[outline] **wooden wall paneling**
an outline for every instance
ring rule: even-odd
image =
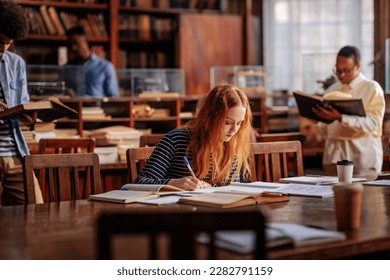
[[[387,0],[375,0],[374,3],[374,63],[374,79],[385,89],[385,39],[390,37],[390,2]]]
[[[242,17],[235,15],[195,14],[184,14],[180,16],[179,33],[179,67],[184,69],[186,78],[186,95],[199,95],[208,93],[210,89],[210,66],[230,66],[243,64],[243,34]]]
[[[244,41],[247,43],[246,48],[244,61],[246,62],[246,65],[262,65],[262,58],[261,49],[262,49],[260,44],[261,32],[262,34],[260,27],[261,26],[259,17],[255,16],[248,16],[248,24],[249,24],[248,28],[247,39]]]
[[[243,32],[244,36],[243,44],[244,44],[243,60],[246,65],[251,63],[250,62],[250,57],[252,46],[251,40],[252,34],[251,22],[252,6],[252,1],[250,0],[245,0],[245,12],[243,16],[244,26]]]

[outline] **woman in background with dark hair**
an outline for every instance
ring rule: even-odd
[[[252,116],[247,96],[238,88],[232,85],[227,84],[214,87],[203,101],[192,120],[182,127],[173,130],[165,135],[156,147],[147,164],[136,179],[134,183],[149,184],[169,184],[185,190],[193,190],[206,187],[226,185],[235,180],[249,180],[250,174],[249,160],[250,146],[250,133]],[[185,155],[195,173],[195,177],[191,175],[183,159]]]

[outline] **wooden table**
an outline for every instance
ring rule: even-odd
[[[79,201],[23,206],[0,207],[0,259],[96,259],[96,239],[95,224],[99,213],[108,209],[112,210],[141,211],[139,210],[162,211],[161,207],[173,210],[179,208],[187,208],[193,211],[202,211],[201,207],[177,204],[161,206],[149,206],[141,204],[130,204],[126,205],[84,200]],[[348,240],[334,243],[297,248],[273,249],[266,254],[269,259],[328,259],[351,258],[375,258],[390,259],[390,187],[366,187],[363,198],[362,221],[360,230],[353,232],[347,232]],[[292,197],[289,202],[271,204],[267,205],[269,221],[278,222],[290,222],[315,226],[331,230],[336,230],[335,214],[333,204],[333,198],[320,199],[316,198]],[[242,255],[225,253],[224,257],[231,259],[243,259]],[[136,250],[143,250],[140,242]]]

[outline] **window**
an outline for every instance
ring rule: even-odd
[[[283,89],[293,90],[299,89],[309,93],[322,91],[322,84],[317,83],[318,80],[325,80],[333,75],[332,71],[338,50],[345,45],[355,45],[360,49],[362,57],[361,70],[368,78],[373,78],[373,21],[373,0],[264,0],[264,31],[265,67],[267,74],[267,92]]]

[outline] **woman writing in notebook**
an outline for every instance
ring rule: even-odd
[[[238,88],[227,84],[214,87],[204,100],[192,120],[182,127],[173,130],[166,134],[156,147],[149,160],[134,182],[144,184],[169,184],[185,190],[192,190],[214,186],[226,185],[233,181],[239,180],[244,181],[250,178],[249,155],[250,149],[249,140],[252,116],[247,96]],[[188,160],[189,164],[192,168],[195,176],[191,175],[190,171],[183,159],[185,156]]]

